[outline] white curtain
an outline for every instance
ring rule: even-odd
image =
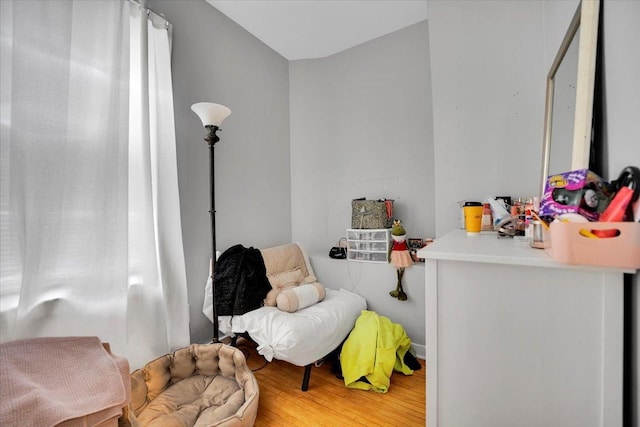
[[[1,33],[1,72],[0,341],[30,337],[90,335],[110,343],[115,354],[127,357],[133,370],[156,357],[189,343],[187,293],[180,221],[170,60],[170,36],[167,22],[147,13],[138,5],[124,1],[0,1]]]

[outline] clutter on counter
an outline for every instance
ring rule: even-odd
[[[586,169],[566,172],[549,176],[542,197],[528,197],[515,199],[506,196],[489,197],[484,201],[464,205],[465,214],[472,211],[466,206],[474,206],[474,228],[480,223],[483,231],[493,230],[500,237],[513,238],[514,246],[521,248],[531,247],[546,250],[553,259],[562,263],[640,269],[640,168],[629,165],[621,171],[617,179],[611,182]],[[465,223],[468,234],[473,234]]]

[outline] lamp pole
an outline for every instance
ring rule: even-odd
[[[216,259],[216,238],[215,209],[215,179],[214,148],[215,144],[220,140],[216,133],[220,128],[222,121],[231,114],[231,110],[226,106],[214,103],[206,102],[201,102],[192,105],[191,108],[199,117],[203,125],[208,131],[204,139],[207,143],[210,151],[209,155],[210,171],[209,181],[210,187],[210,204],[211,234],[212,251],[210,265],[210,275],[212,290],[212,311],[213,333],[212,342],[215,343],[219,342],[218,318],[216,307],[215,275]]]
[[[209,149],[210,179],[210,211],[211,228],[212,254],[210,266],[212,287],[212,300],[213,322],[213,333],[212,342],[215,343],[219,342],[218,320],[216,306],[214,275],[215,275],[216,257],[216,243],[215,204],[215,170],[214,153],[215,143],[219,141],[219,138],[216,134],[220,127],[213,125],[207,125],[206,127],[209,131],[208,135],[205,137],[205,141],[207,141]]]

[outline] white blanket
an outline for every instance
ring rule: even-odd
[[[326,296],[323,301],[293,313],[284,312],[274,307],[263,307],[239,316],[220,316],[219,323],[220,331],[226,335],[230,335],[247,332],[258,345],[258,352],[270,362],[273,358],[283,360],[298,366],[304,366],[321,359],[337,347],[349,334],[362,310],[367,309],[366,300],[361,296],[343,289],[339,290],[326,289]]]

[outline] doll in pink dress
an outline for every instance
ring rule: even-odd
[[[389,256],[389,262],[396,268],[397,274],[397,285],[396,289],[390,292],[391,296],[401,301],[407,300],[407,296],[403,289],[402,280],[405,268],[411,266],[413,263],[406,241],[406,231],[399,220],[395,220],[393,224],[391,233],[393,241]]]

